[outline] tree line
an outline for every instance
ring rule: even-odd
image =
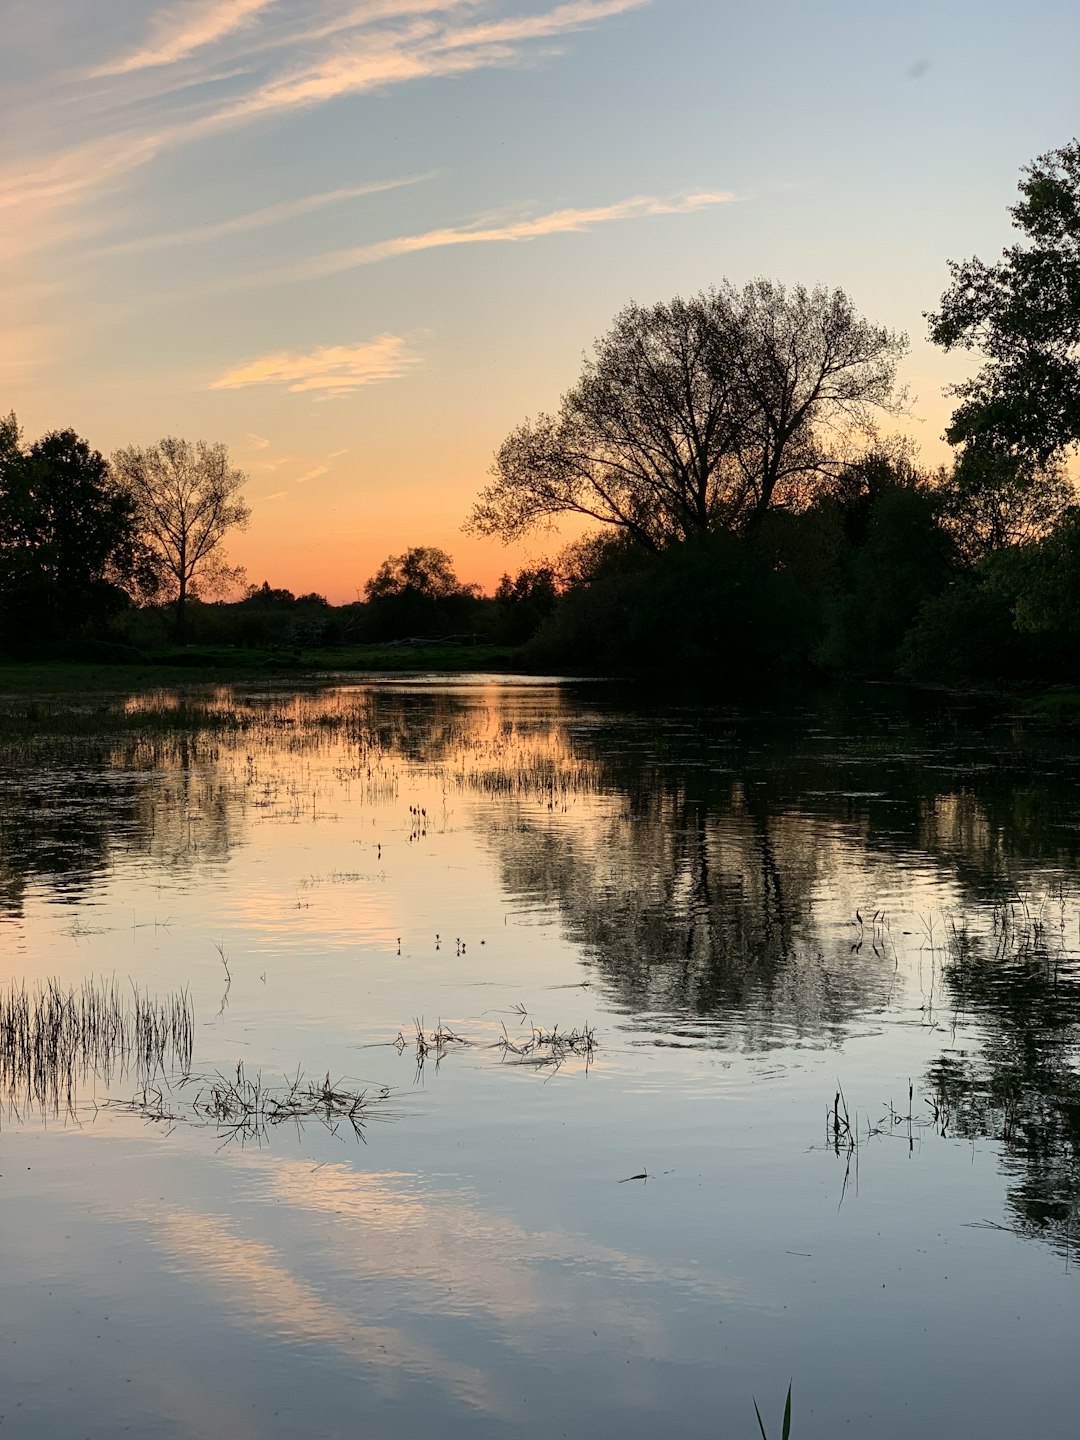
[[[53,431],[26,445],[14,413],[0,420],[0,632],[7,650],[30,649],[106,632],[124,610],[136,604],[168,604],[172,609],[176,632],[183,636],[190,599],[213,592],[237,574],[225,561],[223,542],[229,531],[246,526],[250,512],[240,493],[247,476],[230,465],[226,446],[168,438],[151,447],[121,449],[110,462],[71,429]]]
[[[223,541],[249,518],[226,447],[171,439],[105,459],[69,430],[24,445],[13,415],[0,424],[0,633],[7,648],[80,636],[117,636],[150,648],[167,638],[276,647],[467,637],[526,647],[533,664],[625,670],[684,667],[695,673],[734,676],[772,670],[947,679],[1076,678],[1080,637],[1080,507],[1066,467],[1080,443],[1080,140],[1028,165],[1011,215],[1019,236],[994,265],[975,259],[951,265],[950,286],[926,322],[935,343],[982,357],[972,377],[954,388],[950,463],[928,471],[912,445],[883,431],[909,404],[896,379],[908,339],[862,317],[842,290],[724,282],[698,295],[620,311],[555,411],[520,424],[503,442],[465,528],[510,542],[572,519],[586,535],[551,558],[503,578],[493,598],[458,580],[446,552],[422,545],[388,558],[349,607],[261,585],[232,605],[205,603],[241,577],[227,562]]]
[[[1019,236],[995,265],[974,259],[951,265],[951,284],[927,322],[933,342],[982,356],[974,375],[952,389],[957,402],[946,436],[954,451],[949,464],[930,471],[919,465],[913,445],[882,435],[882,422],[904,413],[908,401],[896,379],[908,339],[860,317],[842,290],[789,288],[761,279],[739,289],[726,282],[691,298],[622,310],[553,414],[525,422],[505,439],[468,523],[473,532],[512,540],[571,515],[593,523],[589,535],[561,556],[562,595],[537,641],[538,658],[620,669],[683,666],[693,672],[736,674],[807,667],[848,674],[950,679],[1076,678],[1080,656],[1080,506],[1066,467],[1080,443],[1080,141],[1075,140],[1026,167],[1011,215]]]

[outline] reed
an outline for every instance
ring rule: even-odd
[[[172,1127],[183,1122],[214,1129],[225,1142],[264,1143],[272,1129],[290,1122],[299,1127],[312,1120],[336,1135],[343,1126],[358,1140],[365,1140],[365,1128],[374,1107],[390,1099],[389,1087],[360,1088],[345,1080],[332,1081],[328,1071],[321,1080],[309,1080],[300,1069],[280,1085],[266,1083],[260,1070],[250,1074],[241,1060],[233,1072],[181,1076],[174,1089],[166,1084],[145,1084],[129,1100],[107,1100],[102,1108],[121,1109],[149,1121]]]
[[[80,1085],[93,1078],[103,1083],[134,1073],[147,1080],[170,1071],[186,1071],[191,1065],[195,1016],[188,992],[182,989],[160,1000],[143,992],[131,981],[126,987],[114,977],[87,978],[79,988],[65,987],[56,978],[30,986],[12,980],[0,993],[0,1087],[10,1111],[25,1105],[44,1114],[75,1113]]]

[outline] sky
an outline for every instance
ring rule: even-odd
[[[1080,9],[1073,0],[911,0],[904,6],[872,0],[172,0],[0,0],[0,274],[0,413],[14,408],[28,437],[70,425],[104,453],[174,435],[224,442],[249,479],[250,528],[228,546],[251,580],[351,601],[385,556],[422,543],[447,549],[461,578],[492,588],[501,574],[559,548],[551,534],[508,548],[460,529],[503,437],[524,418],[555,409],[593,343],[628,300],[651,303],[729,280],[841,285],[868,318],[910,334],[908,429],[930,465],[946,459],[947,386],[971,367],[925,342],[925,319],[948,282],[947,260],[1001,252],[1021,166],[1080,133]]]

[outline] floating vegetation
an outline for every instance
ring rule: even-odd
[[[212,1128],[227,1142],[264,1144],[272,1129],[289,1122],[299,1127],[314,1121],[336,1136],[344,1129],[359,1140],[365,1140],[365,1128],[373,1107],[389,1100],[389,1087],[360,1088],[345,1079],[332,1081],[329,1072],[319,1081],[308,1080],[300,1069],[293,1078],[286,1076],[281,1087],[264,1082],[261,1070],[250,1076],[240,1061],[233,1074],[183,1075],[174,1086],[147,1083],[129,1100],[108,1099],[101,1108],[120,1109],[171,1129],[182,1122]]]
[[[556,1027],[548,1031],[533,1025],[528,1038],[511,1038],[504,1025],[502,1038],[496,1044],[502,1050],[504,1059],[511,1062],[558,1069],[572,1057],[583,1061],[586,1072],[592,1063],[596,1046],[595,1029],[587,1024],[578,1029],[563,1031]]]
[[[588,1025],[565,1031],[557,1026],[548,1031],[534,1025],[527,1034],[513,1037],[503,1023],[501,1035],[495,1041],[484,1044],[482,1048],[500,1051],[503,1059],[510,1062],[557,1070],[571,1058],[583,1062],[586,1071],[592,1063],[597,1044],[594,1028]],[[417,1080],[421,1076],[429,1060],[433,1061],[437,1071],[443,1059],[454,1049],[467,1047],[475,1043],[454,1031],[440,1020],[434,1029],[426,1030],[422,1018],[415,1018],[413,1030],[407,1038],[402,1030],[391,1044],[401,1055],[407,1049],[415,1054]],[[528,1013],[524,1005],[513,1005],[512,1010],[524,1020]]]
[[[46,1114],[75,1114],[80,1086],[93,1079],[106,1083],[133,1073],[150,1080],[169,1071],[185,1071],[190,1067],[195,1015],[186,989],[159,1000],[141,992],[133,982],[127,987],[114,978],[86,979],[80,988],[65,988],[55,978],[30,988],[23,982],[12,982],[0,992],[0,1087],[9,1112],[19,1116],[23,1107]]]
[[[415,1049],[416,1077],[420,1078],[429,1057],[433,1058],[436,1070],[452,1046],[467,1046],[469,1042],[439,1021],[436,1027],[429,1032],[425,1031],[423,1019],[417,1017],[414,1021],[414,1033],[408,1041],[401,1030],[392,1045],[401,1054],[407,1048]]]

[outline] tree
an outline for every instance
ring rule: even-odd
[[[558,594],[558,585],[554,567],[544,564],[534,567],[522,568],[513,579],[508,573],[502,576],[495,593],[495,598],[503,637],[510,644],[520,644],[530,638],[554,609]]]
[[[960,554],[971,564],[995,552],[1035,543],[1053,531],[1066,513],[1074,497],[1073,487],[1056,465],[1040,465],[1022,452],[1004,449],[985,436],[967,441],[942,485],[943,522],[953,536]]]
[[[419,546],[385,560],[364,588],[366,600],[364,626],[366,637],[373,640],[399,639],[474,629],[477,587],[463,585],[455,574],[451,557],[438,547]]]
[[[403,554],[389,557],[382,563],[375,575],[366,582],[364,589],[366,599],[370,601],[411,593],[428,599],[437,600],[472,592],[473,587],[465,587],[459,581],[454,571],[451,557],[439,547],[421,546],[411,548]]]
[[[989,265],[977,258],[950,264],[952,283],[942,298],[940,310],[928,316],[930,338],[945,348],[981,349],[987,360],[975,377],[952,388],[960,402],[946,434],[952,443],[979,441],[993,444],[1000,452],[1020,454],[1042,467],[1063,456],[1080,441],[1080,139],[1043,155],[1022,171],[1019,202],[1009,210],[1024,240],[1004,250],[1000,263]]]
[[[225,565],[222,543],[229,530],[245,528],[251,512],[240,494],[248,476],[230,466],[227,446],[168,437],[152,447],[122,449],[112,458],[115,470],[132,500],[143,536],[156,557],[166,595],[174,603],[178,634],[184,635],[187,600],[221,588],[239,574]]]
[[[71,430],[50,432],[24,450],[14,415],[0,423],[0,600],[9,627],[25,640],[70,638],[107,617],[153,580],[148,556],[139,540],[133,503],[115,479],[102,455]]]
[[[907,341],[860,318],[842,291],[791,289],[761,279],[738,291],[726,281],[720,288],[646,308],[632,303],[619,314],[554,416],[544,415],[513,430],[496,454],[490,483],[474,506],[467,529],[509,540],[562,515],[573,514],[622,530],[651,552],[717,530],[755,530],[771,506],[802,503],[814,482],[831,473],[848,448],[851,429],[866,430],[876,409],[893,407],[896,367]]]

